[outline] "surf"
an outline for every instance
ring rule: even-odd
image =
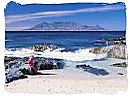
[[[105,58],[106,56],[106,54],[94,54],[90,52],[88,52],[92,49],[90,48],[79,49],[73,52],[71,51],[66,52],[64,50],[63,52],[61,51],[66,49],[62,48],[60,48],[53,50],[49,49],[44,51],[45,52],[37,52],[33,50],[30,48],[17,48],[15,49],[6,49],[5,52],[5,56],[12,57],[27,57],[31,54],[33,54],[35,58],[36,57],[40,57],[51,58],[58,59],[62,59],[70,61],[78,61],[91,60]]]

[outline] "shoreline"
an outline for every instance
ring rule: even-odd
[[[128,83],[127,77],[125,76],[107,77],[98,77],[92,76],[94,77],[88,76],[78,76],[80,75],[74,72],[70,73],[65,71],[61,69],[58,70],[49,70],[39,71],[44,75],[40,75],[30,76],[26,79],[17,80],[9,83],[10,84],[5,84],[5,90],[12,93],[23,93],[40,94],[73,94],[78,93],[76,94],[87,93],[92,93],[109,94],[115,94],[120,91],[124,91],[123,92],[127,91]]]

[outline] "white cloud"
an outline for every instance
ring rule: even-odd
[[[119,10],[124,9],[124,6],[114,5],[108,5],[101,7],[87,8],[75,10],[63,11],[55,11],[41,12],[28,14],[22,15],[18,15],[8,16],[4,17],[6,18],[6,24],[12,23],[15,22],[23,21],[32,19],[47,18],[61,16],[69,15],[78,13],[82,13],[97,12],[110,11],[115,10]]]

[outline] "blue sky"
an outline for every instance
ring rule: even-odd
[[[14,2],[9,2],[11,3],[8,3],[6,8],[5,11],[6,26],[6,30],[9,31],[22,30],[36,25],[42,22],[48,22],[67,21],[72,21],[83,24],[88,25],[98,25],[105,28],[109,30],[114,30],[118,31],[122,30],[126,30],[126,15],[125,10],[126,12],[125,4],[121,2],[112,4],[102,3],[79,3],[61,4],[32,4],[24,5],[18,4]]]

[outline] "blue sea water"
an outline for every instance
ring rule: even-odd
[[[105,38],[114,38],[125,37],[125,32],[123,31],[117,31],[105,32],[101,31],[95,32],[50,32],[26,31],[16,32],[10,31],[12,32],[6,32],[6,42],[5,40],[6,45],[5,56],[25,57],[27,57],[31,54],[30,53],[34,55],[34,57],[41,57],[57,59],[61,59],[64,61],[65,65],[64,69],[66,70],[66,69],[70,71],[74,70],[78,70],[78,71],[75,72],[82,72],[79,70],[74,67],[77,65],[84,64],[92,66],[93,68],[89,67],[91,68],[85,71],[87,71],[87,75],[89,75],[88,73],[95,75],[93,72],[97,72],[99,67],[99,69],[104,69],[101,71],[109,73],[109,76],[118,74],[118,72],[123,72],[123,74],[127,74],[126,69],[122,68],[117,68],[109,66],[114,63],[125,62],[125,60],[119,60],[111,58],[107,58],[106,55],[107,54],[94,54],[88,51],[93,47],[102,46],[106,46],[106,44],[104,41]],[[47,43],[52,44],[58,46],[58,49],[52,50],[47,50],[44,52],[36,52],[29,48],[31,46],[35,44],[39,44],[40,43]],[[100,43],[96,42],[99,41]]]
[[[10,31],[6,32],[6,48],[10,48],[10,47],[14,48],[19,47],[26,47],[31,46],[35,44],[42,43],[48,43],[60,46],[61,47],[72,50],[75,49],[84,48],[88,48],[98,46],[105,46],[104,42],[103,44],[95,44],[93,43],[97,40],[101,40],[105,38],[112,38],[123,37],[125,36],[125,32],[123,31],[111,31],[107,32],[103,31],[99,31],[89,32],[90,31],[84,32],[44,32],[40,31],[42,32],[35,31],[37,32],[33,31],[13,31],[9,32]]]

